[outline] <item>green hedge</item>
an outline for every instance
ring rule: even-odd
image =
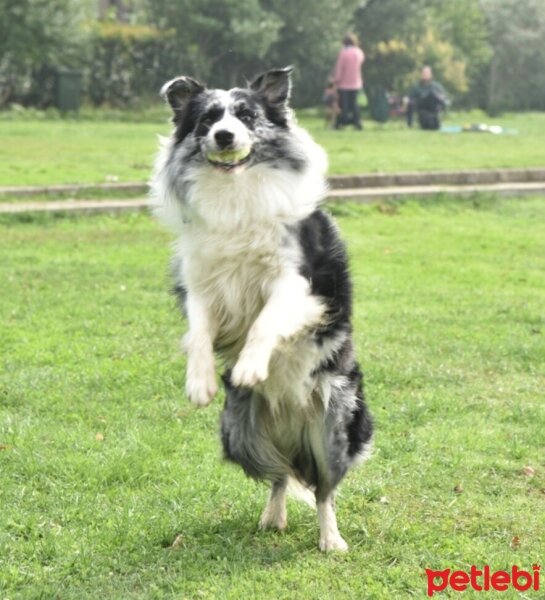
[[[144,99],[152,97],[156,98],[161,85],[170,77],[177,72],[177,64],[175,48],[175,34],[173,30],[159,30],[153,27],[109,22],[99,22],[92,25],[90,62],[86,78],[86,91],[88,97],[94,105],[128,106],[133,105]]]

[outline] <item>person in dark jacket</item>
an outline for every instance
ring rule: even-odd
[[[428,65],[422,69],[419,83],[413,87],[410,93],[407,114],[407,123],[410,128],[412,125],[414,112],[416,111],[419,123],[421,128],[427,130],[438,130],[440,127],[440,111],[446,108],[449,103],[446,92],[441,84],[433,80],[433,75],[432,70]]]

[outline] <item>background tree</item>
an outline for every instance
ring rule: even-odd
[[[494,53],[489,67],[483,76],[484,82],[482,93],[485,107],[491,113],[506,109],[545,109],[545,3],[541,0],[482,0],[481,5],[486,17],[490,40]]]
[[[378,87],[404,95],[417,78],[421,65],[430,64],[459,107],[479,106],[494,111],[505,109],[545,109],[545,0],[341,0],[114,0],[0,0],[0,107],[14,101],[44,107],[52,102],[56,70],[72,66],[83,70],[85,89],[92,102],[125,105],[156,98],[160,82],[180,73],[188,73],[214,86],[231,87],[267,68],[292,64],[296,67],[293,104],[299,107],[319,104],[326,79],[331,72],[345,31],[356,30],[367,56],[363,75],[368,92]]]
[[[89,99],[96,105],[105,104],[122,107],[157,101],[158,97],[157,92],[168,78],[172,76],[172,59],[176,54],[176,43],[175,32],[171,29],[158,29],[154,26],[133,24],[122,21],[94,21],[89,28],[91,44],[91,48],[85,70],[86,74],[85,80]]]
[[[172,28],[176,33],[176,54],[173,58],[173,74],[186,73],[214,85],[232,85],[241,74],[250,75],[245,72],[249,65],[262,61],[270,46],[277,38],[282,22],[274,13],[263,8],[258,0],[248,0],[243,3],[237,0],[148,0],[144,10],[147,20],[161,29]]]
[[[316,105],[319,101],[326,78],[332,69],[342,36],[351,21],[358,0],[301,0],[294,2],[287,0],[248,0],[243,3],[237,0],[146,0],[145,17],[159,27],[171,27],[176,30],[178,45],[174,71],[189,73],[215,86],[239,85],[258,72],[274,66],[296,65],[295,77],[297,81],[294,92],[294,103],[300,105]]]
[[[440,40],[449,42],[453,47],[456,59],[464,63],[469,93],[481,78],[482,68],[488,65],[492,54],[489,42],[489,33],[487,27],[486,18],[477,0],[457,0],[453,2],[449,0],[427,0],[425,9],[429,11],[429,17],[432,22]]]
[[[44,106],[51,101],[53,82],[51,71],[60,67],[72,67],[82,63],[85,45],[85,38],[82,27],[88,5],[67,0],[0,0],[0,89],[0,106],[10,101],[28,101],[37,106]]]
[[[319,103],[328,77],[333,70],[338,52],[342,46],[342,39],[347,30],[351,29],[354,11],[360,2],[356,0],[299,0],[295,2],[288,0],[270,0],[262,2],[283,21],[277,40],[272,44],[267,59],[267,66],[294,64],[296,68],[293,104],[300,106],[315,106]],[[263,64],[255,66],[253,71],[263,69]]]
[[[403,95],[417,78],[421,65],[428,64],[434,69],[435,77],[442,82],[450,93],[459,99],[471,92],[490,56],[485,19],[477,0],[458,0],[454,3],[449,0],[374,0],[359,8],[355,14],[355,26],[361,37],[368,56],[365,69],[366,81],[369,88],[379,86]]]

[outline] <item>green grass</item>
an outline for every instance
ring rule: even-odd
[[[0,185],[8,186],[23,185],[46,185],[75,183],[86,184],[104,183],[113,180],[124,182],[145,181],[149,178],[157,144],[157,134],[167,134],[169,128],[165,118],[165,124],[148,123],[96,122],[62,120],[58,121],[0,121]]]
[[[545,165],[545,113],[513,114],[494,119],[476,111],[469,113],[450,113],[443,125],[460,125],[478,123],[497,124],[518,134],[495,135],[482,133],[462,133],[456,134],[422,131],[415,127],[408,129],[403,121],[390,122],[383,126],[367,121],[363,132],[357,132],[348,127],[342,131],[325,130],[321,121],[303,119],[302,123],[328,151],[331,174],[351,174],[363,172],[388,172],[501,168],[525,168]]]
[[[544,428],[545,298],[545,199],[477,199],[363,207],[345,204],[335,209],[351,254],[356,294],[355,321],[357,352],[365,368],[368,398],[377,426],[374,458],[347,476],[338,499],[339,527],[352,548],[348,555],[323,555],[317,550],[318,530],[315,516],[309,508],[290,501],[288,531],[282,535],[258,532],[255,527],[268,490],[221,460],[217,435],[221,396],[208,410],[193,410],[183,396],[184,361],[177,348],[183,326],[168,288],[169,237],[144,214],[78,219],[59,216],[2,217],[0,224],[1,331],[0,338],[0,586],[0,598],[74,598],[378,599],[425,598],[424,569],[490,564],[494,569],[543,563],[545,486]],[[525,465],[536,469],[533,478],[523,474]],[[518,598],[508,591],[500,598]]]
[[[474,133],[452,134],[408,130],[402,122],[393,122],[382,126],[368,121],[364,132],[326,130],[322,120],[307,112],[301,116],[301,122],[329,152],[331,174],[351,174],[360,172],[467,169],[501,167],[528,167],[545,165],[545,114],[528,113],[492,119],[478,113],[451,113],[445,124],[485,122],[518,130],[518,135],[495,135]],[[121,181],[147,181],[157,146],[157,135],[169,133],[166,110],[162,121],[153,113],[155,121],[111,122],[103,114],[100,120],[48,120],[30,119],[0,120],[0,185],[45,185],[67,183],[103,183],[114,177]]]

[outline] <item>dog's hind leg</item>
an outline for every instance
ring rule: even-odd
[[[349,550],[347,544],[338,531],[337,523],[334,506],[334,496],[332,491],[326,498],[321,500],[317,499],[317,508],[320,531],[320,535],[319,546],[322,551],[332,551],[330,550],[345,551]]]
[[[282,532],[287,526],[286,492],[288,480],[287,475],[273,483],[268,501],[262,514],[259,525],[261,529],[276,529]]]

